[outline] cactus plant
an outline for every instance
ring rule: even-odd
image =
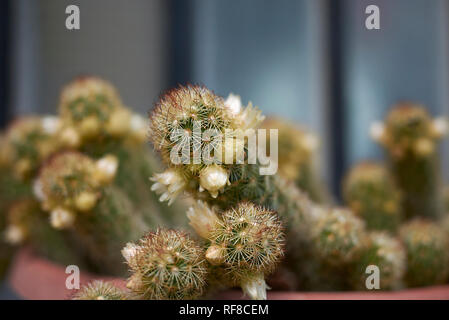
[[[49,160],[41,170],[37,183],[37,195],[42,202],[42,207],[50,213],[50,219],[52,226],[58,229],[70,228],[75,231],[73,235],[84,246],[95,265],[105,272],[120,275],[124,274],[125,270],[124,266],[121,262],[120,249],[126,242],[136,240],[143,234],[147,227],[143,221],[141,213],[135,209],[127,197],[122,191],[111,184],[118,164],[114,156],[108,156],[96,161],[78,152],[68,151],[56,155]]]
[[[96,280],[84,286],[79,290],[72,296],[72,300],[128,300],[129,298],[128,294],[121,289],[115,286],[112,283]]]
[[[5,231],[5,240],[12,245],[24,244],[25,243],[32,247],[36,253],[53,261],[65,265],[75,264],[81,266],[83,265],[83,261],[81,260],[74,247],[70,245],[70,241],[60,232],[52,228],[48,222],[48,215],[40,209],[39,203],[33,199],[26,198],[16,202],[8,209],[8,222]]]
[[[200,297],[206,288],[207,264],[204,258],[204,251],[200,244],[193,240],[184,232],[171,229],[158,229],[157,231],[146,234],[137,244],[133,243],[128,243],[122,251],[122,253],[132,273],[128,281],[127,286],[139,299],[155,299],[159,300],[174,299],[192,299]]]
[[[407,252],[407,271],[405,275],[405,280],[408,286],[412,287],[439,284],[443,283],[447,280],[449,273],[449,264],[448,235],[444,232],[440,226],[432,222],[421,219],[416,219],[401,227],[400,236],[403,242]]]
[[[438,142],[448,131],[447,120],[440,118],[432,119],[423,106],[411,103],[400,103],[392,108],[387,116],[384,124],[378,123],[374,124],[371,129],[371,136],[385,148],[394,178],[402,194],[402,209],[407,218],[423,216],[435,219],[441,217],[444,209],[440,176]]]
[[[368,266],[375,266],[379,268],[379,289],[385,290],[392,289],[400,289],[403,285],[402,280],[406,270],[406,253],[404,248],[400,241],[389,234],[384,232],[375,231],[369,233],[363,238],[361,246],[357,249],[352,260],[351,281],[352,287],[357,290],[366,290],[367,270]]]
[[[65,86],[61,93],[59,108],[62,125],[59,134],[62,144],[77,149],[81,152],[97,160],[108,154],[116,156],[119,164],[114,182],[142,212],[148,212],[143,218],[148,218],[150,224],[157,217],[161,218],[158,223],[165,225],[175,225],[184,223],[185,219],[180,219],[179,211],[183,211],[184,207],[178,203],[173,209],[160,205],[155,195],[149,189],[150,183],[148,179],[160,166],[158,160],[150,149],[145,145],[147,133],[147,128],[144,118],[134,113],[122,103],[120,96],[112,84],[102,79],[92,76],[78,77]]]
[[[370,162],[364,162],[353,167],[346,177],[343,184],[343,193],[346,204],[359,216],[365,221],[367,229],[372,230],[385,230],[394,233],[397,229],[401,220],[401,202],[400,193],[394,182],[389,172],[381,165]]]
[[[266,299],[266,290],[265,277],[273,271],[283,254],[284,237],[282,227],[277,214],[250,203],[242,202],[235,208],[217,214],[214,209],[208,207],[205,203],[199,201],[195,206],[189,207],[188,216],[191,224],[197,233],[208,241],[205,257],[210,264],[216,266],[222,266],[225,277],[217,276],[223,283],[227,283],[231,287],[238,284],[251,299]]]

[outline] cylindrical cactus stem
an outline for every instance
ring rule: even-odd
[[[155,196],[148,188],[150,184],[149,178],[158,170],[158,160],[152,151],[145,145],[147,137],[147,122],[142,116],[132,113],[130,109],[124,106],[116,89],[108,82],[99,78],[90,76],[77,78],[71,82],[63,89],[60,99],[60,115],[63,125],[59,135],[66,146],[74,147],[83,153],[96,159],[100,159],[107,154],[113,154],[119,161],[119,166],[114,184],[124,191],[133,203],[143,212],[149,213],[143,216],[151,222],[157,217],[163,217],[158,223],[168,225],[178,223],[176,212],[184,210],[175,210],[160,205]]]
[[[207,269],[207,263],[204,257],[204,251],[201,245],[192,239],[184,232],[171,229],[158,229],[157,231],[148,233],[137,243],[128,243],[122,251],[124,257],[132,273],[128,281],[127,286],[137,298],[144,299],[158,300],[179,299],[192,299],[199,298],[203,293],[206,287]]]
[[[438,142],[448,131],[448,125],[446,120],[441,118],[432,119],[423,106],[410,103],[401,103],[393,107],[387,116],[384,124],[378,123],[372,126],[371,135],[385,148],[395,180],[402,194],[402,209],[407,218],[422,216],[436,219],[442,216],[443,209],[442,190],[438,146]]]
[[[325,203],[331,201],[330,194],[323,183],[318,173],[318,169],[317,165],[319,161],[318,156],[319,140],[317,136],[310,132],[284,120],[276,118],[268,118],[262,123],[261,128],[269,130],[274,129],[278,130],[278,171],[280,176],[292,181],[314,201],[318,203]],[[268,139],[267,154],[271,148],[269,147],[270,139]]]
[[[19,245],[26,244],[31,247],[37,253],[55,262],[65,265],[69,265],[73,264],[81,266],[83,262],[79,257],[75,249],[70,243],[63,233],[51,227],[48,221],[48,214],[42,211],[38,202],[33,199],[23,199],[14,203],[8,210],[8,222],[5,231],[5,240],[12,245]]]
[[[447,280],[449,275],[449,243],[448,235],[440,226],[435,223],[421,219],[416,219],[403,226],[400,231],[400,236],[407,252],[407,271],[405,275],[405,280],[408,286],[413,287],[441,284]]]
[[[226,277],[222,280],[229,281],[228,286],[240,286],[249,297],[256,300],[266,299],[266,287],[265,278],[273,271],[283,255],[284,239],[283,227],[276,213],[248,202],[242,202],[236,207],[217,214],[214,209],[210,208],[204,203],[200,201],[188,210],[188,216],[191,225],[200,236],[207,240],[206,261],[215,266],[223,266]]]
[[[353,212],[362,218],[365,222],[367,229],[372,230],[383,230],[395,233],[401,220],[401,198],[399,190],[396,185],[393,178],[386,168],[381,165],[371,162],[362,162],[352,168],[345,178],[343,185],[343,193],[346,204],[351,208]]]
[[[376,232],[369,232],[363,240],[361,245],[356,251],[351,263],[351,270],[350,275],[352,289],[361,290],[374,289],[367,286],[368,276],[373,272],[377,272],[377,270],[367,269],[371,266],[378,268],[379,274],[379,287],[375,289],[388,290],[402,288],[403,284],[402,280],[406,270],[406,252],[401,242],[387,233],[375,231]],[[373,283],[368,284],[373,286]]]
[[[98,280],[93,281],[84,286],[79,290],[72,296],[72,300],[129,300],[130,298],[129,294],[123,290],[111,283]]]
[[[73,236],[85,247],[90,258],[99,269],[106,273],[121,275],[125,273],[125,266],[121,263],[120,248],[129,241],[133,241],[139,238],[147,228],[139,211],[135,209],[125,194],[111,183],[114,177],[117,164],[115,157],[108,156],[96,161],[80,153],[70,151],[61,153],[51,158],[41,170],[37,183],[36,191],[44,209],[50,213],[50,221],[53,227],[60,229],[68,228],[72,230]]]

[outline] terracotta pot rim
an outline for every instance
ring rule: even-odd
[[[58,300],[69,299],[74,291],[66,288],[65,283],[67,276],[64,267],[37,256],[28,248],[21,248],[14,257],[9,276],[9,285],[17,294],[25,299],[34,300]],[[429,287],[408,289],[397,291],[357,292],[293,292],[272,291],[268,292],[268,299],[271,300],[422,300],[449,300],[449,285],[443,285]],[[80,286],[94,280],[112,281],[116,285],[125,289],[125,280],[117,278],[98,275],[80,271]],[[245,299],[241,291],[233,290],[220,293],[215,299],[226,300]]]

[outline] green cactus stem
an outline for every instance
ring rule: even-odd
[[[371,132],[373,138],[381,144],[387,152],[390,167],[396,183],[402,193],[402,210],[407,218],[423,216],[437,220],[443,214],[444,208],[442,196],[442,190],[438,146],[438,142],[448,131],[447,120],[440,118],[432,119],[423,106],[410,103],[400,103],[392,108],[383,124],[378,123],[373,126]]]
[[[353,167],[346,177],[343,184],[343,193],[345,201],[349,208],[364,220],[368,230],[383,230],[395,233],[401,220],[401,200],[400,193],[391,175],[383,166],[370,162],[364,162]]]

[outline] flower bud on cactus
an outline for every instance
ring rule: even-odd
[[[58,143],[55,135],[59,127],[59,120],[54,117],[25,117],[13,122],[8,129],[5,137],[4,148],[2,148],[3,158],[7,158],[13,170],[17,177],[23,180],[31,178],[36,172],[41,163],[45,159],[58,149]]]
[[[407,271],[405,276],[405,280],[410,287],[440,284],[447,280],[449,273],[449,244],[448,235],[438,225],[428,221],[418,219],[410,222],[403,226],[400,231],[400,236],[407,252]]]
[[[352,263],[352,270],[351,275],[353,288],[357,290],[367,290],[366,282],[369,275],[367,272],[367,266],[374,266],[379,268],[379,283],[380,289],[398,289],[402,286],[402,281],[406,268],[406,252],[399,240],[394,238],[388,234],[383,232],[371,232],[363,239],[362,244],[355,254]]]
[[[21,199],[11,205],[8,211],[7,227],[5,233],[6,241],[13,245],[26,244],[31,247],[37,253],[56,262],[64,264],[75,264],[80,265],[80,260],[76,254],[75,249],[64,235],[50,226],[48,222],[48,217],[46,213],[41,210],[38,202],[32,199]]]
[[[186,234],[179,231],[168,229],[159,229],[155,232],[149,233],[141,239],[138,244],[128,244],[122,251],[122,252],[132,273],[126,286],[135,293],[139,298],[146,299],[192,299],[200,297],[205,289],[207,272],[207,265],[204,259],[204,252],[200,245],[193,240]]]
[[[265,129],[278,129],[278,166],[279,174],[286,179],[293,181],[302,190],[307,193],[312,200],[318,202],[325,202],[329,201],[329,194],[320,180],[318,173],[318,169],[316,165],[319,159],[317,160],[319,144],[319,139],[313,134],[284,120],[273,118],[268,118],[262,123],[261,127]],[[266,150],[270,150],[269,145]]]
[[[447,123],[443,118],[432,119],[422,106],[410,103],[402,103],[393,107],[388,115],[382,128],[377,134],[376,139],[387,151],[393,176],[402,194],[402,208],[407,217],[424,216],[432,218],[437,218],[441,216],[443,208],[441,189],[439,155],[437,148],[438,142],[447,132]]]
[[[355,214],[361,217],[365,222],[368,229],[375,230],[386,230],[391,232],[395,232],[401,220],[401,212],[400,193],[388,171],[383,167],[374,163],[364,162],[351,169],[344,181],[343,190],[345,201]]]
[[[128,298],[127,294],[122,290],[110,283],[96,280],[84,286],[73,295],[72,300],[127,300]]]

